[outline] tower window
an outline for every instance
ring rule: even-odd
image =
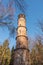
[[[21,24],[20,25],[21,27]]]
[[[21,33],[21,30],[18,31]]]

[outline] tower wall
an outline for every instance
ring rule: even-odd
[[[18,26],[17,31],[16,44],[16,49],[14,51],[14,65],[29,65],[29,55],[28,42],[28,38],[26,32],[27,31],[26,28],[26,22],[25,15],[24,14],[20,14],[18,17]]]
[[[14,52],[14,65],[29,65],[29,50],[24,48],[18,48],[20,49],[16,49]]]
[[[16,44],[17,42],[16,48],[28,48],[28,41],[27,37],[23,36],[18,36],[17,40]]]
[[[18,26],[26,26],[26,22],[25,18],[22,17],[18,19]]]
[[[26,22],[25,15],[21,14],[18,16],[18,26],[17,31],[16,44],[16,48],[21,48],[19,47],[24,48],[28,48],[28,40],[26,32],[27,32],[26,26]]]
[[[23,35],[26,36],[26,27],[22,26],[19,26],[17,32],[17,36]]]

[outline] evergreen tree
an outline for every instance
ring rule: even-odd
[[[31,65],[43,65],[43,46],[40,39],[39,41],[38,39],[38,42],[32,50],[31,55]]]
[[[11,54],[11,56],[10,65],[13,65],[14,59],[14,47],[12,47]]]
[[[0,60],[0,64],[3,65],[9,65],[10,61],[11,54],[10,56],[11,52],[10,54],[9,44],[8,40],[5,40],[2,47],[1,46],[0,53],[1,51],[0,55],[1,59]]]

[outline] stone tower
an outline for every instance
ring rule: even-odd
[[[18,24],[17,31],[16,44],[16,49],[14,51],[14,65],[29,65],[29,56],[28,43],[28,38],[26,32],[27,31],[26,26],[26,19],[24,14],[20,14],[18,17]]]

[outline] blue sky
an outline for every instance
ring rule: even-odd
[[[27,33],[28,39],[30,37],[33,41],[35,39],[36,35],[42,35],[43,33],[41,31],[40,27],[38,25],[38,20],[43,20],[43,0],[25,0],[26,4],[27,4],[26,7],[25,11],[26,13],[26,21]],[[4,32],[3,30],[0,26],[0,43],[1,45],[6,38],[7,40],[9,36],[9,32],[7,28],[5,26]],[[17,26],[17,24],[18,14],[23,13],[19,10],[18,6],[17,9],[15,6],[15,10],[14,19],[15,19],[14,24],[16,28]],[[14,38],[10,38],[9,43],[10,41],[10,46],[9,44],[10,48],[12,48],[13,45],[15,48],[16,42],[15,38],[16,36],[15,34],[15,37]],[[6,4],[7,2],[7,1],[3,0],[4,4],[6,6],[5,2]],[[31,42],[30,46],[32,49],[32,43],[34,42]]]

